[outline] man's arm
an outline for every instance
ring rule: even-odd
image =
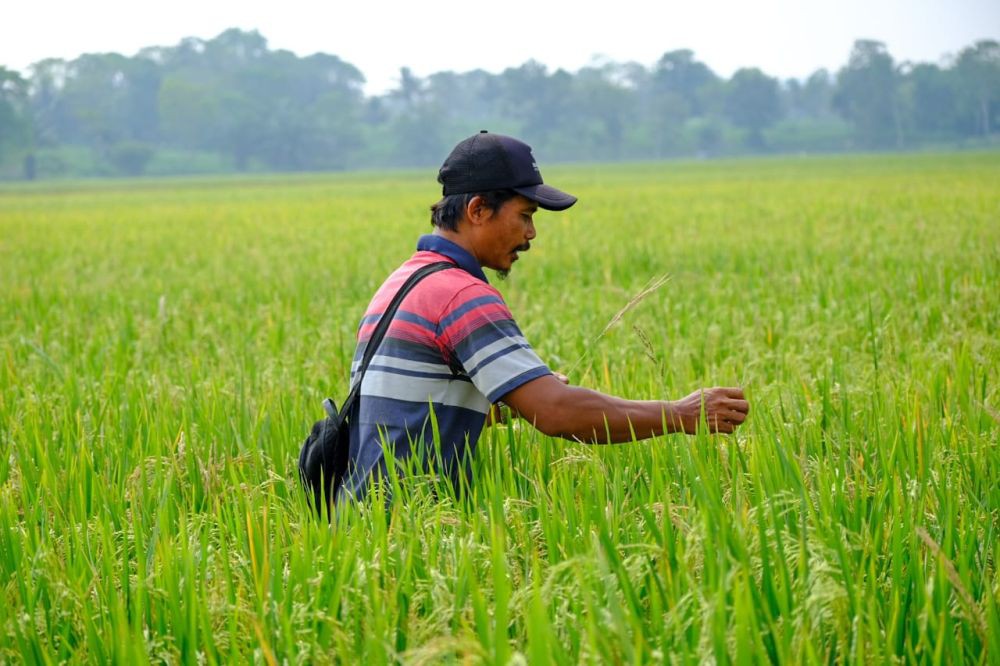
[[[668,432],[696,433],[703,409],[710,430],[729,434],[746,419],[749,407],[741,389],[721,387],[700,390],[678,401],[640,401],[623,399],[580,387],[566,385],[552,374],[532,380],[505,394],[503,401],[544,434],[593,443],[616,443],[648,438]]]

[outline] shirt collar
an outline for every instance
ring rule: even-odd
[[[452,260],[461,268],[474,277],[488,283],[486,276],[479,264],[472,254],[457,244],[441,236],[431,234],[427,234],[420,237],[417,244],[417,251],[429,251],[441,254]]]

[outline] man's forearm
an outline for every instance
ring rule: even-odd
[[[565,392],[551,409],[552,414],[520,414],[546,434],[573,440],[595,443],[617,443],[643,439],[680,430],[680,422],[672,423],[671,403],[667,401],[644,401],[624,399],[581,387],[565,387]]]
[[[734,387],[718,387],[698,390],[683,398],[673,401],[647,401],[623,399],[581,387],[567,386],[552,376],[542,376],[525,384],[504,396],[504,401],[523,418],[547,435],[595,443],[626,442],[674,432],[696,433],[703,422],[714,432],[730,433],[745,420],[749,407],[742,390]]]

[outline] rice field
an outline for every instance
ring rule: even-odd
[[[1000,663],[1000,153],[804,158],[545,168],[546,180],[581,197],[575,208],[535,216],[539,236],[500,289],[541,358],[576,383],[631,398],[678,398],[702,386],[741,385],[751,401],[751,417],[735,436],[671,436],[616,446],[592,446],[548,438],[517,422],[485,430],[475,461],[474,493],[459,500],[428,470],[409,469],[388,515],[376,505],[351,506],[334,529],[311,518],[296,475],[297,449],[327,395],[343,399],[357,322],[374,289],[430,228],[428,206],[439,196],[434,171],[0,186],[0,663],[525,664]],[[668,273],[670,279],[601,332],[646,284]]]

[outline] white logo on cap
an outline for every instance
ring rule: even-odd
[[[539,171],[539,169],[536,162],[532,162],[532,166],[535,171]]]

